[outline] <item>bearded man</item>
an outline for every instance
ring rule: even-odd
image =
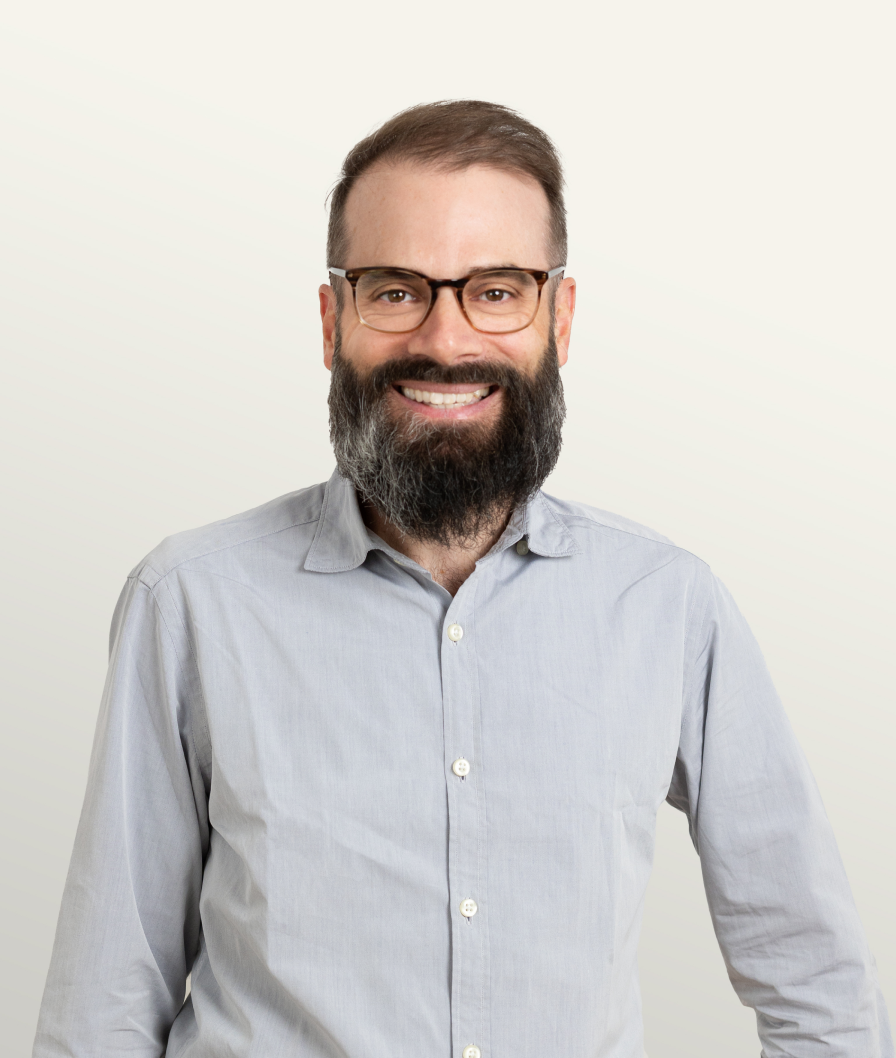
[[[755,1009],[765,1058],[889,1058],[893,1048],[871,958],[819,795],[750,632],[728,593],[702,562],[643,526],[539,491],[559,456],[564,406],[559,371],[567,357],[576,293],[568,275],[560,161],[546,134],[497,104],[464,101],[415,107],[395,117],[350,151],[331,205],[328,284],[319,289],[336,469],[329,481],[163,543],[132,571],[114,618],[110,673],[34,1051],[36,1058],[394,1058],[642,1058],[636,947],[658,808],[665,798],[688,815],[719,940],[738,996]]]

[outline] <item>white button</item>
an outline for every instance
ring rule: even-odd
[[[518,555],[524,556],[529,553],[529,546],[527,540],[524,538],[518,541],[516,545],[516,551]]]
[[[461,914],[465,917],[469,918],[476,914],[478,907],[476,903],[473,899],[467,898],[461,902],[460,907]]]
[[[469,762],[464,758],[459,758],[452,763],[452,770],[454,774],[460,777],[464,777],[469,773],[471,766]]]
[[[447,634],[450,640],[457,642],[461,639],[464,633],[462,627],[458,624],[451,624],[447,630]]]
[[[475,1045],[469,1045],[462,1051],[462,1058],[481,1058],[481,1051],[479,1047]]]

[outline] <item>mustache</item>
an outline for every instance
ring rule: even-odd
[[[520,380],[520,371],[506,364],[487,360],[481,360],[465,364],[445,365],[425,356],[395,358],[372,369],[366,380],[366,387],[378,394],[385,392],[399,381],[408,382],[455,384],[485,384],[510,387]]]

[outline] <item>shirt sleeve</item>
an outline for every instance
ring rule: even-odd
[[[784,712],[755,639],[727,590],[713,577],[702,617],[695,626],[689,649],[680,748],[668,801],[688,815],[692,839],[699,854],[712,920],[733,987],[744,1004],[755,1009],[765,1058],[892,1058],[894,1052],[885,1005],[876,980],[876,972],[817,786]]]
[[[94,740],[87,789],[64,893],[52,957],[36,1034],[33,1058],[161,1058],[171,1025],[184,1001],[186,979],[199,942],[199,898],[208,834],[205,768],[196,750],[197,690],[184,630],[163,585],[154,593],[139,577],[132,577],[122,592],[112,625],[110,666]]]

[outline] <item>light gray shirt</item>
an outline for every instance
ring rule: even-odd
[[[36,1058],[526,1058],[642,1058],[642,1032],[636,951],[658,808],[665,798],[687,814],[714,922],[734,989],[755,1010],[765,1058],[893,1058],[893,1047],[873,965],[822,803],[750,631],[726,590],[703,562],[650,530],[613,515],[537,493],[453,598],[428,573],[366,530],[353,489],[335,473],[330,481],[162,543],[130,575],[114,617],[109,673],[34,1051]]]

